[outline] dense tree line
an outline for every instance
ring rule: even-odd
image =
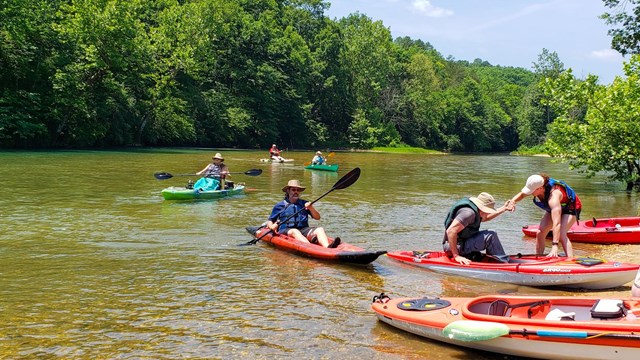
[[[363,147],[407,145],[456,152],[493,152],[540,146],[546,141],[547,128],[559,114],[543,85],[559,77],[565,70],[556,53],[543,49],[532,70],[492,65],[480,59],[471,62],[445,58],[427,42],[405,37],[394,39],[383,23],[358,13],[334,21],[323,14],[330,4],[321,0],[0,0],[0,148],[132,146],[136,145],[191,145],[217,147],[263,148],[275,142],[285,147]]]
[[[357,13],[335,21],[324,15],[329,3],[318,0],[74,0],[0,0],[0,147],[89,147],[138,145],[189,145],[255,148],[276,142],[286,147],[358,147],[409,145],[449,151],[503,151],[542,143],[546,122],[535,70],[494,66],[478,59],[472,63],[445,58],[427,42],[405,38],[394,39],[384,24]]]

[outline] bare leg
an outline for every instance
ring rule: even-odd
[[[302,242],[306,242],[308,243],[309,241],[298,229],[292,228],[287,231],[287,235],[291,237],[293,237],[297,240]]]
[[[325,231],[322,227],[319,227],[315,229],[315,230],[312,234],[317,237],[318,243],[322,246],[326,248],[330,245],[329,244],[328,238]]]
[[[561,242],[564,250],[567,257],[573,257],[573,253],[572,244],[568,237],[567,232],[576,221],[576,216],[567,214],[563,214],[561,218],[560,238],[560,242]]]
[[[540,222],[539,226],[539,230],[536,236],[537,243],[536,244],[536,254],[540,255],[544,254],[546,237],[548,233],[551,229],[553,224],[551,218],[551,213],[545,213]]]

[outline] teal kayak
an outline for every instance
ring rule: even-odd
[[[245,186],[236,184],[233,188],[224,190],[217,190],[201,191],[192,189],[188,189],[184,187],[170,187],[162,190],[162,195],[165,200],[182,200],[205,199],[214,199],[236,195],[243,194],[244,192]]]
[[[321,164],[323,165],[314,164],[309,165],[305,166],[305,169],[316,170],[328,171],[337,172],[338,170],[339,165],[335,164],[331,165]]]

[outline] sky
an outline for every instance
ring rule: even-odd
[[[610,84],[616,76],[623,76],[622,63],[629,60],[611,48],[611,38],[607,33],[610,27],[598,16],[612,10],[605,7],[602,0],[326,0],[332,5],[324,14],[332,19],[339,19],[355,12],[366,15],[374,21],[380,20],[390,31],[393,38],[404,36],[430,43],[442,56],[472,62],[478,58],[495,65],[518,67],[533,70],[532,65],[545,48],[551,52],[556,52],[565,69],[571,68],[575,77],[583,79],[589,74],[598,75],[600,84]]]

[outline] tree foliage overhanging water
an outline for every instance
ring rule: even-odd
[[[264,1],[228,0],[73,0],[13,0],[0,3],[0,148],[64,148],[149,145],[262,148],[274,142],[289,148],[332,147],[366,148],[405,145],[455,152],[492,152],[546,146],[540,149],[593,171],[613,171],[616,179],[632,184],[639,180],[637,133],[638,92],[634,84],[640,72],[637,60],[625,65],[626,79],[618,79],[610,86],[597,85],[597,79],[577,80],[564,66],[556,53],[543,48],[532,70],[492,65],[480,59],[470,62],[443,57],[430,43],[405,37],[393,39],[385,24],[358,13],[334,21],[323,14],[330,4],[320,0],[276,0]],[[602,19],[615,26],[618,18],[604,15]],[[597,148],[605,142],[627,146]],[[614,7],[617,1],[608,0],[604,5]],[[625,49],[626,53],[637,53],[637,48]]]

